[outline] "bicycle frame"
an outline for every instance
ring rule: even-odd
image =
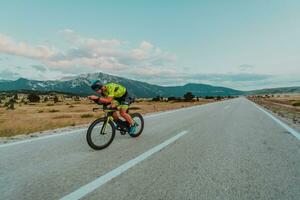
[[[100,134],[104,135],[106,130],[106,128],[108,124],[110,121],[114,122],[115,126],[116,126],[117,130],[121,131],[122,134],[124,132],[123,128],[120,127],[119,124],[117,124],[114,120],[113,116],[112,116],[114,112],[116,112],[119,110],[116,108],[107,108],[106,104],[105,106],[104,104],[102,110],[104,111],[104,115],[103,118],[105,118],[105,122],[102,127],[101,130]],[[101,109],[102,108],[93,108],[93,112],[94,111]],[[129,107],[127,110],[127,113],[129,113]]]
[[[112,118],[112,113],[116,111],[117,110],[107,109],[103,109],[103,110],[105,114],[105,118],[107,118],[105,121],[104,125],[103,125],[101,130],[101,134],[105,133],[107,125],[109,122],[110,121],[114,121],[113,116]]]

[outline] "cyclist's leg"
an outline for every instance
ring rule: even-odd
[[[119,112],[115,111],[112,116],[114,117],[112,118],[116,121],[120,120],[119,119],[118,113]]]
[[[127,111],[129,107],[129,103],[127,101],[127,97],[129,97],[127,90],[126,93],[121,97],[117,99],[119,104],[118,109],[120,114],[127,122],[130,126],[134,124],[134,122],[131,117],[127,112]]]
[[[120,105],[118,108],[121,116],[126,120],[129,125],[133,125],[134,123],[134,122],[129,114],[127,113],[128,105]]]
[[[117,108],[119,106],[119,102],[115,100],[114,99],[111,103],[111,108]],[[113,117],[115,121],[119,120],[118,112],[116,110],[113,114]]]

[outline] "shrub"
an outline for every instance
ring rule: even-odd
[[[4,106],[7,107],[7,110],[14,110],[15,109],[14,104],[15,102],[13,98],[12,98],[7,102],[6,102]]]
[[[50,113],[59,112],[59,110],[53,109],[49,110]]]
[[[46,106],[54,106],[54,104],[52,103],[47,103]]]
[[[55,104],[56,103],[59,101],[59,100],[57,96],[54,96],[54,100],[53,98]]]
[[[151,100],[154,101],[159,101],[163,98],[160,96],[156,96],[158,97],[155,97]]]
[[[140,110],[142,108],[138,107],[130,107],[130,110]]]
[[[292,104],[294,106],[300,106],[300,101],[297,101]]]
[[[80,98],[77,96],[73,96],[73,100],[76,101],[80,101]]]
[[[22,98],[20,102],[21,103],[27,104],[26,103],[28,102],[24,99],[26,98]]]
[[[214,97],[212,96],[205,96],[205,99],[214,99]]]
[[[46,102],[48,102],[49,98],[48,100],[48,97],[45,97],[43,101]]]
[[[37,95],[32,93],[27,96],[29,97],[27,97],[30,102],[39,102],[40,101],[40,97]]]
[[[217,96],[216,98],[217,100],[221,100],[223,98],[221,96]]]
[[[94,116],[93,114],[83,114],[82,113],[81,118],[90,118]]]
[[[192,92],[186,92],[188,93],[184,94],[184,97],[185,101],[192,101],[195,96],[195,95],[192,94]]]
[[[176,97],[168,97],[168,101],[172,101],[177,100]]]

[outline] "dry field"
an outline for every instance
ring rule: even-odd
[[[291,121],[295,124],[300,124],[300,94],[277,94],[279,95],[263,96],[257,96],[247,97],[251,100],[259,104],[275,113],[281,117],[283,117]]]
[[[67,101],[55,103],[47,102],[48,103],[19,104],[15,104],[15,110],[7,110],[3,107],[0,107],[0,137],[8,137],[23,134],[25,134],[69,126],[73,126],[91,123],[96,118],[104,114],[100,111],[96,112],[92,111],[97,105],[86,100],[82,100],[80,101]],[[132,111],[136,111],[144,114],[147,113],[162,111],[203,104],[215,101],[214,100],[199,99],[199,101],[191,102],[159,102],[147,101],[137,102],[131,105]]]

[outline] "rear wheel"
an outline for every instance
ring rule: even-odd
[[[101,118],[96,120],[89,126],[86,137],[88,145],[92,148],[96,150],[100,150],[105,148],[109,146],[112,142],[115,136],[115,127],[113,123],[114,122],[108,121],[107,123],[107,118]]]
[[[135,133],[129,134],[131,137],[139,137],[137,136],[141,135],[142,132],[144,128],[144,120],[141,114],[139,113],[132,113],[134,114],[130,114],[133,120],[136,124],[136,129]]]

